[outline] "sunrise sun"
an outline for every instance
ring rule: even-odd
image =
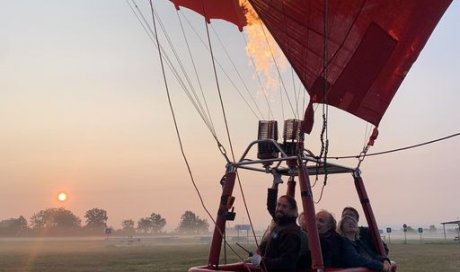
[[[61,192],[57,195],[57,199],[61,202],[65,202],[66,201],[68,197],[67,193],[63,192]]]

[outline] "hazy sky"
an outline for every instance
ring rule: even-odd
[[[0,8],[0,220],[24,215],[28,220],[33,213],[46,208],[64,206],[82,218],[86,210],[97,207],[107,209],[110,225],[118,228],[123,219],[138,219],[154,212],[166,217],[168,230],[174,230],[184,210],[192,210],[203,218],[207,218],[191,182],[180,152],[167,100],[157,51],[126,1],[81,0],[75,1],[2,1]],[[379,152],[421,143],[460,132],[459,117],[460,86],[458,82],[460,74],[460,3],[456,0],[447,11],[397,93],[380,124],[380,135],[370,153]],[[460,218],[458,203],[460,187],[457,169],[460,162],[460,137],[411,150],[367,158],[360,169],[380,227],[401,225],[426,226]],[[169,85],[186,154],[205,204],[214,217],[220,194],[219,181],[225,170],[225,162],[214,140],[184,94],[168,72]],[[216,37],[216,31],[258,102],[264,100],[245,52],[242,34],[231,24],[215,21],[210,29],[216,58],[238,83],[237,78]],[[257,119],[221,72],[222,93],[236,157],[240,157],[247,145],[257,137]],[[353,116],[330,108],[329,135],[331,156],[355,155],[361,151],[370,126]],[[209,56],[186,24],[192,46],[197,48],[197,65],[207,68],[200,72],[219,139],[230,154]],[[242,186],[256,227],[265,226],[269,221],[265,206],[266,188],[271,185],[271,177],[242,171]],[[338,215],[344,205],[359,206],[351,175],[331,175],[317,209],[327,209]],[[155,5],[172,40],[182,40],[175,8],[167,0],[156,0]],[[317,110],[314,132],[306,138],[306,146],[317,154],[320,148],[321,111]],[[237,185],[235,189],[237,218],[233,224],[248,223]],[[196,28],[205,41],[203,19],[184,9],[182,13]],[[282,120],[278,89],[270,92],[271,107],[278,120]],[[174,42],[192,78],[193,72],[183,43]],[[69,200],[62,204],[55,199],[59,191],[68,192]],[[291,70],[283,71],[290,92],[299,87],[292,87]],[[138,5],[146,18],[152,20],[145,0]],[[285,119],[295,117],[287,109],[288,105],[284,100]],[[355,167],[356,159],[336,162]],[[320,184],[314,187],[315,199],[319,198]],[[267,114],[267,106],[260,102],[262,113]]]

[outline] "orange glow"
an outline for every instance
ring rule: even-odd
[[[252,57],[256,71],[261,74],[263,78],[262,82],[265,82],[267,90],[273,89],[278,85],[278,81],[276,73],[276,69],[274,59],[280,70],[284,70],[287,66],[287,61],[282,52],[271,35],[268,30],[264,28],[262,22],[255,12],[250,4],[245,0],[240,0],[240,5],[247,9],[246,17],[248,24],[245,29],[248,39],[246,50],[248,56]]]

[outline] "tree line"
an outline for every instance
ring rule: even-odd
[[[38,235],[42,236],[51,235],[94,235],[108,233],[114,233],[124,235],[147,234],[157,234],[164,233],[164,228],[167,224],[166,219],[159,214],[154,212],[148,216],[140,219],[136,222],[132,219],[124,219],[121,223],[121,229],[114,229],[107,225],[108,216],[106,210],[98,208],[91,209],[85,212],[84,217],[84,222],[71,211],[61,207],[62,208],[49,208],[33,214],[29,220],[22,216],[6,219],[0,221],[0,236],[33,236]],[[179,223],[175,230],[176,233],[185,234],[203,234],[209,231],[209,225],[206,219],[202,219],[191,211],[185,211],[182,215]]]

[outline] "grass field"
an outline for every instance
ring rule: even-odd
[[[87,239],[83,240],[69,239],[2,239],[0,243],[0,271],[17,272],[35,271],[52,272],[74,271],[78,272],[95,271],[109,271],[113,272],[122,271],[187,271],[188,267],[206,264],[209,245],[205,243],[191,242],[167,244],[155,242],[140,241],[130,242],[120,239],[107,240],[101,239]],[[407,272],[449,272],[460,271],[460,243],[446,243],[442,241],[426,243],[411,241],[406,245],[396,241],[390,245],[390,258],[398,263],[398,271]],[[234,261],[239,259],[227,249],[229,261]],[[246,255],[239,250],[238,253],[242,256]]]

